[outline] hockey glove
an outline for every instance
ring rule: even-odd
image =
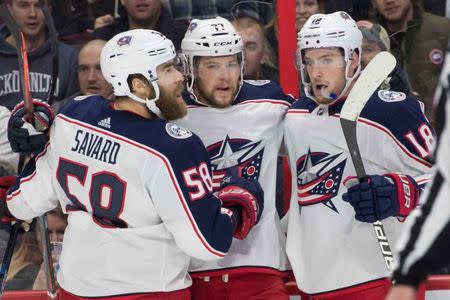
[[[390,173],[383,176],[379,175],[371,175],[366,177],[359,183],[349,188],[347,193],[343,194],[343,200],[351,204],[355,211],[355,217],[358,221],[371,223],[392,216],[398,217],[400,221],[403,221],[417,204],[419,197],[419,187],[413,178],[409,176],[395,173]]]
[[[7,207],[6,200],[6,196],[7,192],[12,185],[16,182],[17,178],[18,177],[12,176],[2,176],[4,177],[0,177],[0,213],[1,221],[4,222],[11,222],[13,217],[11,213],[9,211]]]
[[[0,215],[1,223],[0,227],[4,228],[8,228],[18,220],[9,212],[7,205],[6,198],[7,192],[11,186],[15,184],[17,177],[13,176],[4,176],[0,178]],[[22,222],[21,223],[21,227],[24,231],[28,232],[29,231],[32,220],[27,220]]]
[[[34,125],[29,123],[24,120],[25,112],[24,102],[20,102],[13,110],[10,117],[8,125],[8,137],[12,150],[24,154],[38,154],[43,150],[48,140],[48,132],[54,118],[54,113],[51,107],[46,103],[35,98],[33,101],[34,108],[33,121]]]
[[[227,174],[222,180],[221,185],[221,189],[217,194],[217,196],[222,202],[223,207],[229,209],[234,213],[232,219],[235,226],[234,237],[241,240],[245,238],[253,227],[258,223],[264,208],[264,193],[258,181],[254,180],[247,180],[229,172]]]

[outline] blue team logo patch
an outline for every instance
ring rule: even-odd
[[[130,35],[126,36],[124,36],[120,38],[117,42],[117,43],[119,46],[130,45],[132,38],[132,36]]]
[[[300,206],[304,206],[313,205],[321,203],[337,213],[338,213],[336,206],[332,201],[333,198],[337,196],[341,182],[347,159],[342,157],[343,153],[333,155],[321,152],[315,152],[307,151],[309,152],[298,159],[296,164],[297,172],[297,200]]]
[[[173,137],[177,139],[184,139],[188,138],[192,136],[192,132],[175,124],[171,123],[167,123],[165,127],[168,134]]]
[[[238,176],[252,180],[258,180],[260,172],[264,149],[263,144],[259,141],[255,141],[239,138],[230,138],[227,134],[223,140],[208,146],[207,150],[210,157],[213,173],[213,186],[214,190],[218,190],[220,187],[220,182],[226,174],[227,169],[233,167],[237,167]]]
[[[402,101],[406,99],[406,95],[402,92],[393,91],[385,90],[379,90],[378,93],[379,98],[384,101],[387,102],[397,102]]]

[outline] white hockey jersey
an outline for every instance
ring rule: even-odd
[[[206,276],[219,273],[225,273],[220,269],[226,269],[227,274],[242,272],[261,272],[278,274],[287,268],[285,249],[285,237],[281,230],[275,202],[276,176],[277,159],[282,139],[282,122],[293,99],[282,93],[281,89],[276,83],[267,81],[245,81],[233,104],[229,107],[219,109],[203,105],[186,95],[189,104],[187,117],[175,122],[193,131],[200,137],[208,151],[213,169],[213,185],[217,189],[228,168],[237,166],[239,173],[242,177],[259,181],[264,191],[264,211],[259,222],[244,240],[234,239],[230,251],[225,258],[219,261],[204,262],[194,259],[190,265],[191,276]]]
[[[374,281],[389,276],[372,224],[355,221],[355,212],[350,204],[342,200],[342,196],[347,190],[343,184],[346,178],[356,175],[339,121],[339,114],[343,101],[336,102],[332,105],[318,105],[310,99],[304,98],[295,102],[287,114],[285,125],[285,141],[292,173],[292,195],[290,203],[288,226],[287,251],[299,288],[310,295],[329,292]],[[402,93],[386,91],[377,91],[368,101],[358,121],[357,128],[358,143],[367,175],[397,172],[413,176],[419,184],[423,184],[429,178],[431,166],[429,159],[433,133],[420,107],[420,103],[414,98],[407,97]],[[395,244],[402,225],[396,218],[391,217],[382,221],[391,246]]]
[[[50,141],[45,150],[37,157],[35,167],[32,161],[23,172],[19,183],[13,188],[8,197],[8,208],[18,219],[30,219],[56,207],[58,199],[64,211],[69,214],[57,278],[62,288],[78,296],[95,297],[124,294],[180,290],[190,286],[191,280],[187,272],[190,256],[205,260],[218,259],[225,255],[230,246],[234,229],[229,216],[221,213],[221,203],[212,193],[209,157],[200,139],[189,131],[160,119],[148,120],[130,112],[113,110],[111,102],[99,96],[92,96],[68,105],[57,116],[51,129]]]

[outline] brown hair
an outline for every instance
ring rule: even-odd
[[[7,278],[9,280],[15,276],[19,272],[24,268],[30,265],[35,265],[39,266],[42,262],[43,258],[41,249],[39,243],[37,239],[36,226],[37,221],[33,221],[31,225],[30,231],[23,233],[20,245],[19,246],[13,255],[8,274]]]

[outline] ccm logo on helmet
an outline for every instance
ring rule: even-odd
[[[214,46],[226,46],[234,44],[230,41],[226,41],[228,42],[216,42],[215,41]]]

